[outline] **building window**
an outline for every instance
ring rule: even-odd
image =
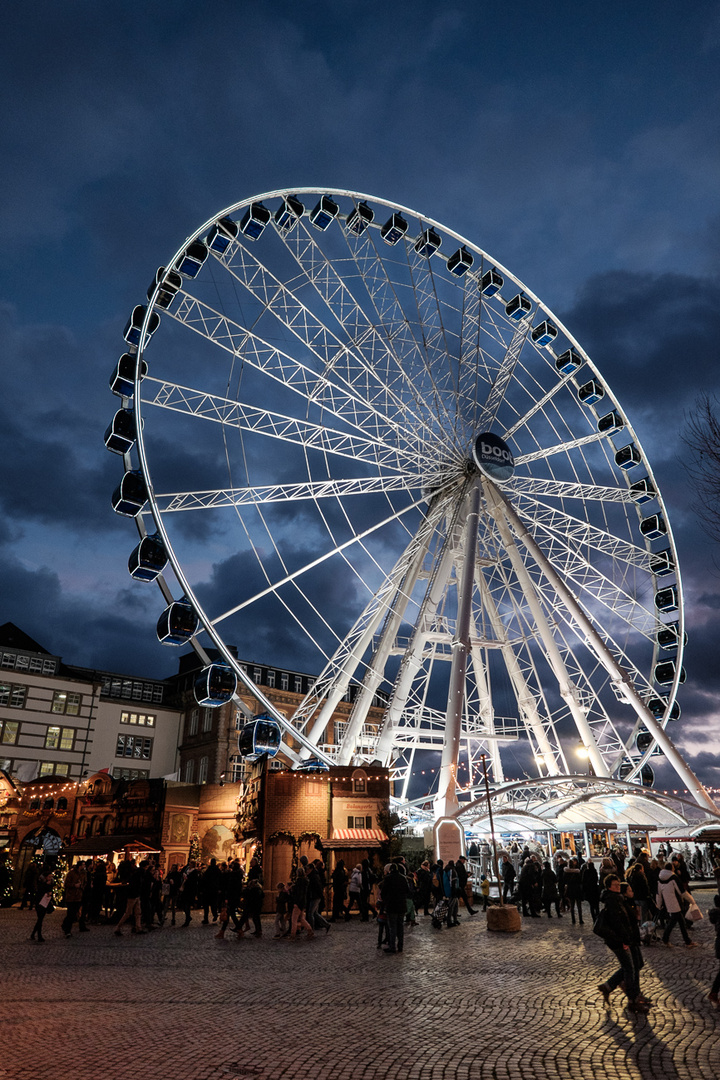
[[[261,683],[262,675],[261,669],[257,667],[253,668],[253,681],[257,684]]]
[[[281,689],[284,691],[288,691],[289,687],[289,674],[282,671],[280,680],[281,682]]]
[[[72,750],[74,746],[75,730],[76,729],[56,726],[48,726],[45,741],[45,748],[65,750]]]
[[[19,731],[19,722],[5,720],[7,721],[0,721],[0,742],[7,745],[16,743]]]
[[[60,812],[66,811],[68,807],[68,802],[66,797],[62,796],[58,800],[56,809]]]
[[[366,792],[366,781],[364,777],[355,777],[353,780],[353,792],[358,794],[362,794]]]
[[[203,708],[203,732],[208,732],[212,731],[213,710],[209,708]]]
[[[155,726],[156,718],[155,714],[149,714],[123,711],[121,714],[121,723],[126,724],[153,727]]]
[[[199,708],[195,708],[190,712],[188,731],[188,735],[191,736],[197,734],[199,721]]]
[[[119,779],[131,780],[140,779],[145,779],[149,778],[149,770],[133,769],[115,766],[112,770],[112,774],[114,778]]]
[[[270,688],[275,688],[276,678],[276,672],[273,670],[268,670],[267,675],[267,686]]]
[[[30,658],[27,656],[21,656],[17,656],[15,666],[16,670],[28,670],[30,665]]]
[[[2,656],[1,667],[7,669],[14,669],[15,667],[16,655],[12,653],[3,653]]]
[[[302,678],[299,676],[294,676],[294,692],[299,694],[302,693]]]
[[[203,756],[199,761],[198,776],[198,783],[202,784],[207,782],[209,760],[207,756]]]
[[[194,783],[194,778],[195,762],[192,758],[186,762],[185,767],[185,783]]]
[[[41,777],[55,774],[59,776],[67,776],[69,771],[69,765],[65,762],[40,762],[39,775]]]
[[[51,709],[52,713],[77,716],[80,712],[82,698],[81,694],[62,691],[54,691]]]
[[[152,751],[153,739],[137,735],[126,734],[122,733],[117,735],[116,757],[134,758],[148,760],[152,757]]]
[[[354,828],[358,828],[363,829],[366,827],[366,821],[365,816],[354,816]]]
[[[25,685],[1,683],[0,686],[0,706],[15,708],[25,708],[28,687]]]

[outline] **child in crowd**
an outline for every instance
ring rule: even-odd
[[[482,874],[481,876],[480,889],[483,901],[483,911],[487,911],[490,892],[490,883],[486,875]]]

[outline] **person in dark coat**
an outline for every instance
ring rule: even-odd
[[[460,856],[456,862],[455,867],[458,880],[459,896],[471,916],[477,914],[477,910],[472,907],[468,899],[467,890],[467,885],[469,876],[466,864],[466,857]]]
[[[211,858],[209,863],[202,875],[200,885],[204,915],[202,923],[208,926],[210,910],[211,911],[213,924],[217,921],[219,906],[219,896],[221,880],[221,874],[215,858]]]
[[[295,881],[291,889],[292,912],[290,938],[295,938],[299,927],[307,931],[307,939],[314,938],[314,930],[304,915],[307,907],[308,883],[304,868],[299,865]]]
[[[344,860],[340,859],[336,864],[332,874],[333,902],[331,920],[333,922],[343,918],[346,912],[345,903],[347,896],[348,875],[345,865]]]
[[[714,906],[709,911],[708,916],[710,923],[714,926],[715,932],[715,955],[720,961],[720,894],[715,894],[713,902]],[[717,1007],[719,1003],[720,983],[720,968],[719,968],[708,995],[708,999]]]
[[[578,866],[577,859],[573,857],[564,873],[564,895],[570,906],[572,925],[576,924],[576,908],[580,925],[583,925],[582,901],[583,893],[583,873]]]
[[[184,911],[185,921],[180,925],[184,928],[188,926],[192,920],[191,910],[196,900],[199,886],[199,872],[195,860],[191,859],[181,871],[181,882],[178,894],[178,906]]]
[[[359,901],[361,920],[365,922],[369,921],[369,901],[372,888],[376,881],[375,876],[371,870],[369,860],[366,858],[361,861],[362,873],[362,880]]]
[[[387,922],[387,937],[388,943],[383,950],[387,953],[402,952],[404,943],[404,920],[409,892],[408,882],[406,876],[400,873],[399,868],[396,863],[390,863],[385,868],[385,875],[380,887],[380,893]]]
[[[31,933],[31,939],[42,943],[45,940],[42,935],[42,929],[44,918],[54,910],[54,906],[52,896],[54,880],[54,873],[50,870],[44,870],[37,875],[35,893],[32,899],[36,915],[36,922]]]
[[[429,906],[431,898],[431,886],[432,878],[429,861],[425,860],[419,867],[416,874],[417,887],[416,902],[416,907],[418,911],[422,906],[424,915],[430,915]]]
[[[603,907],[598,920],[603,922],[597,929],[603,931],[601,935],[606,945],[618,960],[621,966],[603,983],[598,988],[603,996],[605,1004],[609,1006],[611,993],[623,982],[628,1001],[628,1008],[634,1012],[647,1013],[650,1007],[640,999],[639,973],[633,960],[632,948],[634,936],[626,902],[621,893],[621,882],[617,875],[611,874],[606,877],[606,887],[601,896]]]
[[[539,912],[533,908],[536,877],[536,868],[529,856],[523,862],[518,880],[518,884],[522,908],[522,914],[526,917],[539,917]]]
[[[257,858],[253,857],[248,871],[246,887],[243,896],[243,914],[242,927],[248,929],[252,922],[254,929],[254,937],[262,937],[261,913],[264,898],[262,869]]]
[[[40,865],[33,859],[27,867],[23,881],[23,886],[24,890],[20,905],[20,910],[24,910],[26,903],[29,908],[33,907],[35,896],[40,875]]]
[[[502,894],[503,903],[507,903],[512,896],[514,892],[516,876],[516,872],[510,856],[506,854],[502,858],[502,863],[500,869],[503,885],[503,896]]]
[[[562,915],[560,909],[560,898],[557,886],[557,876],[553,870],[549,861],[550,860],[546,860],[543,865],[542,880],[542,901],[544,909],[548,918],[552,918],[551,908],[554,904],[556,911],[557,917],[561,919]]]
[[[583,871],[582,891],[583,899],[587,901],[589,905],[593,922],[597,917],[599,913],[600,901],[600,885],[597,870],[592,860],[588,860]]]

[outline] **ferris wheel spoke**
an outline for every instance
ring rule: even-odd
[[[457,401],[457,373],[453,371],[453,358],[458,352],[456,344],[451,344],[444,324],[430,257],[422,255],[414,247],[405,246],[415,298],[416,309],[422,336],[422,349],[427,359],[425,366],[431,385],[436,414],[447,435],[458,440],[456,411],[448,409],[448,400]],[[460,445],[465,445],[462,439]]]
[[[531,316],[520,321],[500,365],[478,422],[478,426],[483,430],[488,430],[494,422],[500,405],[505,398],[530,329]]]
[[[592,502],[636,504],[636,499],[627,487],[614,487],[553,480],[536,477],[523,477],[515,475],[504,485],[509,494],[539,498],[545,496],[561,499],[575,499]]]
[[[254,506],[267,503],[292,503],[304,500],[333,499],[343,499],[347,497],[390,493],[399,491],[411,493],[413,488],[404,476],[352,479],[332,479],[273,485],[264,485],[190,492],[155,493],[155,502],[158,510],[163,513],[202,509],[214,509],[224,507]]]
[[[395,331],[399,325],[392,307],[382,312],[375,304],[377,282],[376,271],[383,264],[377,257],[372,230],[367,230],[358,236],[350,231],[344,231],[345,241],[360,278],[363,282],[377,318],[376,326],[349,288],[346,282],[322,250],[308,227],[302,222],[285,240],[287,247],[351,342],[354,355],[359,353],[376,378],[401,400],[412,399],[415,416],[422,421],[427,431],[437,434],[437,427],[432,411],[422,397],[417,382],[417,342],[407,319],[403,319],[402,326],[406,332],[400,339]],[[407,344],[412,342],[412,348],[408,351]]]
[[[274,317],[309,350],[317,360],[322,387],[334,385],[335,380],[349,388],[384,418],[412,422],[429,437],[434,437],[436,432],[423,416],[413,413],[411,403],[394,389],[388,380],[382,378],[379,370],[367,361],[362,348],[370,343],[380,346],[375,330],[370,324],[360,328],[358,339],[342,340],[289,289],[265,267],[263,263],[239,241],[234,241],[223,256],[217,256],[217,260],[263,307],[264,312]]]
[[[444,500],[436,499],[390,574],[385,579],[343,642],[327,664],[294,714],[293,721],[303,729],[311,717],[315,716],[310,738],[317,738],[327,725],[337,704],[346,693],[353,677],[380,626],[384,622],[380,648],[375,650],[365,669],[362,688],[353,706],[346,729],[347,735],[343,742],[353,741],[367,718],[367,712],[384,676],[384,665],[398,625],[405,614],[426,553],[445,510]]]
[[[229,427],[299,445],[307,450],[315,450],[369,463],[383,469],[411,474],[418,468],[416,457],[378,441],[281,414],[209,393],[146,377],[143,383],[143,404],[189,415]]]
[[[568,383],[572,381],[574,373],[570,372],[562,376],[557,376],[555,384],[533,402],[532,406],[528,409],[510,426],[504,431],[504,439],[509,439],[525,426],[537,415],[544,412],[548,404],[565,389]]]
[[[399,520],[406,514],[419,508],[426,501],[423,497],[392,514],[342,543],[332,548],[293,572],[282,577],[269,586],[243,601],[239,604],[212,619],[213,626],[280,589],[285,585],[296,580],[325,562],[334,556],[342,553],[378,531]]]
[[[515,466],[527,465],[539,460],[544,460],[558,454],[568,454],[577,449],[593,443],[602,442],[607,436],[601,432],[596,432],[589,435],[564,441],[549,447],[544,447],[535,451],[518,455],[515,459]]]
[[[390,433],[401,442],[409,441],[403,424],[380,413],[368,399],[357,392],[355,388],[332,382],[305,364],[262,339],[259,335],[238,325],[227,317],[196,298],[183,293],[179,303],[168,313],[172,318],[233,355],[242,357],[243,362],[297,394],[308,404],[322,409],[367,433],[383,439]],[[416,454],[418,441],[415,437],[414,450]]]
[[[513,502],[520,517],[532,524],[534,529],[543,529],[549,534],[566,538],[567,543],[591,548],[623,564],[649,571],[652,554],[646,548],[628,541],[605,528],[600,528],[585,520],[575,517],[564,511],[518,494]]]

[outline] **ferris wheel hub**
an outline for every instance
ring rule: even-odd
[[[473,446],[473,459],[480,472],[490,480],[502,482],[509,480],[513,474],[515,466],[513,454],[506,442],[494,433],[490,432],[482,432],[476,436]]]

